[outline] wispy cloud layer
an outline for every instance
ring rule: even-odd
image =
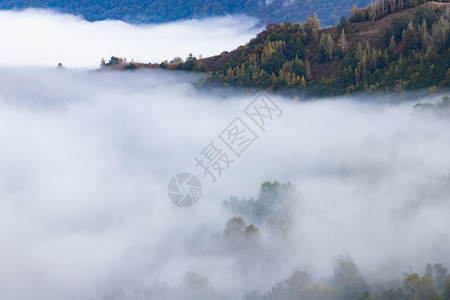
[[[128,73],[58,71],[51,69],[3,69],[0,73],[0,254],[1,299],[65,299],[73,297],[100,297],[119,287],[129,290],[155,288],[155,282],[177,286],[187,271],[192,270],[208,277],[217,293],[235,298],[256,288],[262,290],[289,275],[293,268],[308,270],[316,276],[330,276],[333,259],[340,254],[349,252],[365,274],[386,278],[391,278],[409,270],[409,265],[420,272],[426,263],[440,261],[447,265],[450,246],[448,213],[449,209],[450,138],[447,120],[437,116],[412,113],[414,101],[391,104],[375,99],[348,99],[300,102],[273,96],[284,113],[214,185],[196,168],[193,158],[251,101],[253,96],[231,96],[224,98],[197,91],[189,84],[196,79],[189,75],[157,71]],[[277,249],[278,259],[264,259],[255,264],[242,265],[234,257],[206,255],[211,246],[211,235],[222,230],[231,213],[223,209],[221,202],[230,195],[257,197],[259,183],[268,180],[290,181],[296,185],[302,196],[291,238],[286,244],[277,245],[265,237],[265,251]],[[181,171],[195,172],[205,186],[201,200],[191,208],[181,209],[171,204],[166,193],[167,183],[172,176]]]
[[[36,10],[28,10],[20,12],[8,11],[0,11],[0,35],[2,39],[2,45],[0,49],[0,65],[22,65],[55,66],[60,62],[66,67],[77,68],[98,68],[102,56],[106,59],[112,56],[125,57],[129,60],[134,59],[141,62],[160,62],[178,56],[184,58],[190,53],[196,56],[203,55],[204,57],[218,54],[225,50],[231,50],[249,41],[261,28],[255,26],[257,20],[243,16],[232,16],[199,20],[192,20],[154,25],[132,25],[119,21],[112,21],[87,22],[76,16],[56,14],[50,11]]]
[[[23,12],[0,12],[0,152],[0,300],[99,298],[120,288],[129,291],[108,299],[171,299],[190,298],[182,289],[186,272],[193,271],[207,278],[219,299],[236,299],[255,289],[265,291],[276,282],[285,279],[295,269],[310,271],[315,278],[331,277],[334,257],[349,252],[367,278],[390,279],[412,269],[420,273],[427,263],[441,262],[450,266],[450,218],[450,145],[449,118],[415,111],[409,94],[379,97],[359,97],[302,101],[270,95],[285,113],[272,122],[266,132],[258,132],[259,137],[214,185],[195,165],[194,157],[212,141],[250,102],[254,96],[199,90],[193,87],[198,75],[158,70],[129,72],[77,71],[70,68],[96,68],[101,58],[115,55],[146,62],[157,62],[177,56],[216,54],[247,42],[257,31],[253,20],[243,17],[231,17],[146,26],[136,26],[114,21],[89,23],[72,16],[32,10]],[[216,239],[233,213],[223,208],[222,201],[232,195],[257,198],[260,183],[268,180],[294,183],[301,195],[289,235],[283,239],[271,236],[261,225],[262,247],[255,253],[232,253],[221,251]],[[203,195],[197,204],[189,208],[177,208],[167,197],[167,184],[174,174],[187,171],[196,174],[203,183]],[[54,68],[59,61],[69,68],[64,70]],[[438,101],[440,94],[420,101]]]

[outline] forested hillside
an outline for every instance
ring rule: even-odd
[[[189,57],[185,63],[164,63],[160,67],[172,69],[206,71],[210,74],[206,84],[225,86],[260,88],[270,90],[304,90],[317,95],[335,95],[357,91],[400,91],[427,88],[436,89],[450,87],[450,24],[450,3],[432,2],[417,4],[418,1],[384,0],[364,9],[353,9],[349,19],[342,18],[337,26],[321,29],[319,19],[315,15],[309,18],[303,23],[286,22],[282,24],[271,24],[247,44],[229,53],[225,52],[217,56],[198,60],[194,57]]]
[[[304,21],[309,13],[316,12],[321,22],[325,26],[335,25],[341,15],[348,16],[353,3],[362,8],[369,4],[371,0],[343,0],[335,1],[329,0],[313,1],[291,0],[268,0],[264,1],[254,0],[240,1],[236,0],[204,1],[183,0],[179,1],[173,0],[153,0],[149,1],[139,0],[111,0],[107,1],[81,0],[66,1],[60,0],[14,0],[10,1],[0,1],[0,9],[49,8],[65,13],[83,16],[86,20],[93,21],[108,19],[116,19],[134,23],[145,22],[163,22],[191,18],[199,18],[211,16],[220,16],[226,14],[245,14],[259,18],[266,24],[283,22],[287,20],[294,21]]]

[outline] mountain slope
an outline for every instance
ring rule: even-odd
[[[267,89],[269,90],[304,89],[314,94],[323,95],[348,93],[354,91],[396,91],[434,87],[450,87],[450,25],[450,3],[431,2],[415,6],[413,1],[402,1],[403,7],[399,4],[401,0],[396,0],[399,5],[394,9],[388,8],[385,15],[376,20],[366,21],[354,20],[362,11],[354,11],[352,24],[343,18],[339,25],[320,30],[317,18],[311,17],[303,24],[288,22],[281,25],[275,24],[270,25],[247,44],[231,52],[199,60],[191,57],[183,64],[161,64],[165,68],[172,69],[206,71],[210,74],[206,84]]]
[[[212,0],[201,1],[189,0],[153,0],[149,1],[141,0],[75,0],[71,1],[61,0],[15,0],[7,1],[1,0],[0,9],[49,8],[65,13],[81,15],[87,20],[94,21],[108,19],[117,19],[133,23],[148,22],[164,22],[192,18],[199,18],[211,16],[220,16],[226,14],[245,14],[260,18],[265,24],[283,22],[288,19],[295,22],[305,20],[309,13],[317,13],[322,25],[327,26],[335,24],[341,15],[348,16],[352,5],[365,6],[369,4],[371,0],[341,0],[337,1],[329,0],[312,1],[296,0],[249,0],[245,1],[235,0],[222,0],[218,1]]]

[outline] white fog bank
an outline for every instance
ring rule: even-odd
[[[64,14],[58,14],[50,11],[30,9],[23,11],[0,11],[0,35],[1,39],[0,56],[0,65],[19,66],[27,65],[42,66],[56,66],[60,61],[65,67],[74,68],[97,68],[102,57],[108,60],[113,55],[146,63],[150,62],[157,63],[177,57],[185,58],[191,53],[197,57],[201,55],[205,57],[219,54],[224,50],[230,51],[247,42],[262,29],[255,26],[258,20],[244,16],[232,16],[174,22],[159,24],[133,25],[120,21],[111,20],[94,22],[87,22],[80,17]]]
[[[0,298],[4,300],[39,299],[99,299],[117,289],[151,291],[153,296],[145,299],[163,299],[159,291],[165,287],[178,286],[187,272],[192,271],[207,277],[220,299],[238,299],[254,289],[265,291],[276,282],[284,279],[296,268],[310,272],[316,278],[332,276],[333,260],[340,254],[349,253],[366,277],[390,279],[410,270],[422,272],[426,264],[440,262],[450,266],[450,204],[449,200],[450,148],[449,119],[433,114],[419,114],[412,108],[417,101],[437,101],[441,95],[410,101],[408,95],[379,98],[351,98],[302,102],[271,95],[285,114],[273,121],[259,137],[214,184],[196,168],[193,158],[213,140],[253,100],[253,95],[223,97],[195,90],[191,84],[197,78],[186,74],[156,70],[145,72],[76,72],[68,70],[1,68],[0,76]],[[233,214],[222,207],[222,201],[232,195],[257,198],[260,184],[267,180],[293,183],[301,194],[293,228],[288,238],[281,243],[270,239],[265,229],[261,228],[263,248],[243,264],[240,256],[214,254],[213,234],[222,232],[226,222]],[[171,177],[182,171],[195,173],[203,183],[203,195],[197,204],[189,208],[178,208],[167,198],[167,184]]]

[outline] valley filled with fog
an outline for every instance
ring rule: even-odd
[[[61,60],[76,68],[85,68],[96,64],[91,56],[72,52],[64,60],[50,46],[39,59],[32,60],[32,51],[10,60],[8,52],[1,50],[0,95],[0,299],[259,299],[274,286],[296,274],[299,281],[305,280],[303,293],[334,296],[332,288],[339,289],[337,267],[355,264],[359,269],[352,277],[356,283],[376,291],[383,283],[385,289],[401,287],[405,273],[416,272],[422,274],[429,263],[450,266],[450,201],[450,139],[448,110],[413,108],[417,102],[438,104],[445,94],[403,94],[316,99],[268,94],[269,98],[284,112],[269,122],[265,131],[256,128],[257,139],[239,157],[229,154],[234,161],[213,184],[193,159],[231,123],[256,97],[257,93],[215,89],[211,90],[196,88],[200,75],[158,70],[127,72],[74,70],[53,68]],[[202,196],[195,205],[185,208],[174,205],[167,196],[168,181],[180,172],[194,173],[202,182]],[[209,42],[210,35],[199,34],[202,43],[212,45],[209,51],[236,47],[246,41],[254,28],[237,36],[233,21],[225,18],[210,29],[207,21],[193,21],[199,30],[231,35],[226,47]],[[166,42],[156,56],[139,54],[153,60],[186,55],[174,44]],[[70,26],[94,26],[67,16],[51,16],[47,21],[76,22]],[[104,23],[101,34],[106,34],[117,25]],[[101,55],[119,55],[134,58],[126,52],[108,54],[104,47]],[[132,33],[139,37],[143,29],[133,26]],[[13,45],[4,42],[2,48],[14,52]],[[196,33],[180,23],[186,35]]]
[[[237,297],[256,289],[264,291],[297,269],[310,272],[314,278],[332,277],[335,258],[348,252],[366,277],[376,280],[393,279],[412,269],[420,272],[429,263],[449,263],[448,213],[450,136],[447,130],[449,120],[436,113],[415,111],[412,107],[419,99],[391,97],[308,100],[297,101],[274,95],[269,95],[284,112],[214,184],[195,164],[194,157],[230,123],[253,100],[254,95],[228,95],[214,96],[209,92],[196,90],[191,83],[198,79],[191,75],[158,71],[136,72],[77,72],[68,70],[3,68],[0,73],[1,167],[0,237],[1,293],[2,299],[67,299],[71,297],[100,298],[116,289],[161,291],[165,288],[180,288],[187,273],[191,272],[207,278],[218,296]],[[231,250],[216,238],[224,231],[226,221],[237,214],[222,202],[232,196],[258,198],[260,184],[267,180],[294,184],[291,223],[282,235],[253,219],[261,234],[258,248],[238,248]],[[180,209],[169,200],[166,192],[168,180],[181,171],[196,173],[203,185],[203,194],[197,205]],[[420,101],[437,101],[441,98],[437,95]],[[247,226],[253,220],[242,214]]]

